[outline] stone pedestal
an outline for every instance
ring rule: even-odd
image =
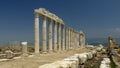
[[[21,42],[22,50],[22,55],[26,56],[27,54],[27,42]]]

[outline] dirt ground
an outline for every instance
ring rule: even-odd
[[[0,62],[0,68],[37,68],[41,65],[48,63],[51,63],[56,61],[61,60],[65,58],[73,55],[79,53],[91,51],[88,49],[76,49],[74,50],[65,51],[54,53],[56,52],[51,53],[36,55],[38,56],[28,57],[23,57],[19,59],[13,60],[2,62]]]

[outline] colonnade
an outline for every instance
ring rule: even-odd
[[[48,52],[55,51],[55,52],[57,51],[68,50],[80,47],[80,46],[84,46],[85,44],[80,44],[80,36],[81,38],[81,39],[86,37],[84,36],[86,35],[83,35],[79,32],[75,31],[74,29],[69,27],[65,25],[61,18],[60,18],[48,11],[43,8],[39,8],[41,9],[35,9],[34,13],[35,17],[35,24],[34,22],[35,26],[33,27],[35,27],[34,42],[35,53],[39,53],[41,51],[39,51],[41,47],[41,50],[43,53]],[[42,36],[42,46],[39,45],[40,43],[39,37],[40,39],[39,32],[39,18],[42,17],[42,34],[41,32]],[[47,20],[48,22],[48,31],[47,28]],[[83,39],[81,43],[84,41],[85,42],[85,40],[84,40]],[[48,38],[47,36],[48,34]],[[48,46],[47,44],[48,42]]]

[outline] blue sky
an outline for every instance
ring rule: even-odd
[[[107,38],[110,34],[111,36],[119,38],[120,36],[120,0],[0,0],[0,43],[5,42],[12,40],[25,41],[23,40],[32,41],[34,40],[34,13],[34,9],[42,7],[57,15],[58,16],[63,19],[66,25],[71,27],[75,29],[80,31],[81,30],[85,32],[87,38]]]

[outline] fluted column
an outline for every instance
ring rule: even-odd
[[[35,33],[34,36],[34,43],[35,53],[39,53],[39,14],[37,13],[35,13],[35,21],[34,25],[35,23],[34,28],[35,28],[34,33]]]
[[[46,17],[44,16],[42,16],[43,21],[42,26],[42,51],[45,52],[47,51],[46,38]]]
[[[48,26],[49,30],[48,39],[48,46],[49,52],[53,50],[52,45],[52,20],[50,19],[48,19]]]
[[[58,23],[58,43],[59,51],[61,51],[61,25],[62,24]]]
[[[62,50],[65,50],[65,27],[66,26],[62,25]]]
[[[58,23],[54,22],[54,51],[57,51],[57,24]]]

